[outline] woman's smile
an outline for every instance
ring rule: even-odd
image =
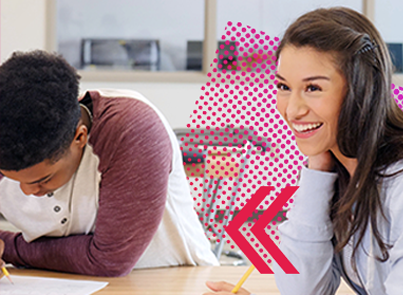
[[[308,138],[312,136],[318,132],[324,124],[320,122],[291,122],[291,127],[293,131],[295,136],[299,138]]]

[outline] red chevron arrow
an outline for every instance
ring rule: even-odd
[[[225,229],[228,234],[252,263],[257,268],[261,274],[274,274],[271,269],[241,233],[239,229],[247,219],[260,204],[274,187],[261,186],[243,208]],[[265,228],[282,208],[299,187],[297,186],[289,186],[283,189],[283,190],[266,210],[256,223],[251,229],[251,231],[262,244],[272,257],[284,271],[286,274],[300,274],[287,258],[264,231]]]

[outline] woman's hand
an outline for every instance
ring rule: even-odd
[[[332,171],[333,168],[335,164],[334,161],[333,157],[330,151],[326,151],[326,152],[313,156],[309,156],[308,161],[308,168],[310,169],[328,172]]]
[[[214,282],[208,281],[206,283],[207,287],[211,289],[215,293],[211,292],[205,293],[202,295],[234,295],[231,292],[235,285],[222,281],[218,282]],[[238,292],[235,294],[242,295],[248,295],[251,293],[244,289],[245,288],[240,288]]]

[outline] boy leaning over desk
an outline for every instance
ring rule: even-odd
[[[96,90],[88,91],[78,99],[79,77],[74,69],[60,56],[42,51],[15,53],[0,66],[0,171],[2,175],[0,182],[0,211],[8,221],[21,230],[18,234],[0,230],[0,237],[5,243],[3,260],[16,266],[37,268],[89,275],[108,276],[120,276],[128,274],[133,268],[138,268],[183,265],[218,265],[195,213],[176,138],[162,114],[139,93],[126,90]]]

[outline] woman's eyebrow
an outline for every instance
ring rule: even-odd
[[[276,78],[280,78],[278,79],[282,80],[286,81],[286,79],[281,76],[281,75],[277,73],[275,74]]]
[[[323,79],[321,80],[326,80],[330,81],[330,78],[326,76],[312,76],[310,77],[304,78],[302,81],[304,82],[316,80]],[[286,79],[279,74],[277,73],[275,74],[276,78],[277,78],[281,80],[286,81]]]
[[[319,79],[330,80],[330,78],[326,76],[311,76],[313,77],[308,77],[303,79],[302,81],[306,82],[307,81],[317,80]]]

